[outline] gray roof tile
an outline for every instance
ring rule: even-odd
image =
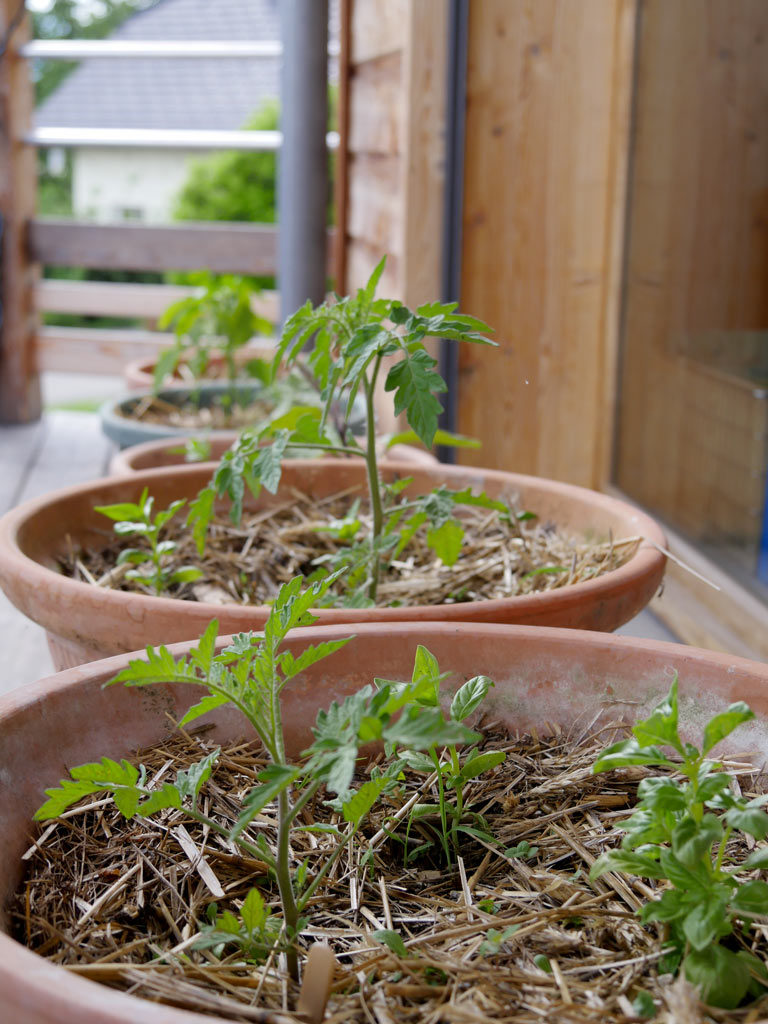
[[[50,127],[190,129],[239,129],[265,99],[279,95],[279,60],[275,58],[233,59],[86,59],[36,111],[35,125]],[[154,7],[131,16],[110,38],[118,40],[276,40],[280,38],[279,0],[160,0]]]

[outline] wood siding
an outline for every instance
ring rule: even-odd
[[[346,0],[350,5],[349,80],[349,132],[347,141],[346,292],[360,286],[384,253],[389,257],[380,291],[414,305],[439,295],[444,163],[444,110],[447,33],[447,0]]]
[[[495,326],[498,351],[466,347],[460,353],[459,430],[484,442],[481,451],[462,455],[462,461],[553,477],[589,486],[601,486],[607,476],[616,354],[623,212],[635,15],[633,0],[487,0],[470,5],[463,264],[461,306]]]

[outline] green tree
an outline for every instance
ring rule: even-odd
[[[234,151],[218,153],[196,160],[192,163],[188,178],[177,198],[173,212],[174,220],[228,221],[251,221],[259,223],[274,223],[276,219],[276,180],[277,164],[275,152]],[[277,99],[266,101],[244,126],[249,130],[277,130],[279,123],[279,105]]]
[[[274,223],[277,218],[276,180],[277,176],[277,154],[273,151],[231,151],[216,153],[196,160],[192,163],[188,177],[177,198],[173,211],[173,218],[178,220]],[[258,111],[245,124],[246,130],[276,130],[279,125],[279,103],[275,98],[264,102]],[[174,284],[204,284],[195,273],[172,273],[167,276]],[[260,276],[248,279],[255,285],[264,288],[275,288],[275,276]]]
[[[267,224],[275,223],[277,219],[277,154],[273,152],[234,151],[214,154],[197,160],[192,164],[188,178],[178,196],[173,212],[174,219],[180,220],[253,222]],[[257,112],[249,118],[244,127],[248,130],[277,130],[280,123],[279,100],[273,99],[264,102]],[[332,86],[329,90],[329,129],[334,128],[337,115],[337,89]],[[174,274],[169,277],[175,283],[204,283],[193,274]],[[274,277],[258,277],[251,280],[260,287],[274,288]],[[329,159],[329,180],[334,181],[334,162],[332,153]],[[329,195],[328,222],[333,224],[333,208]]]

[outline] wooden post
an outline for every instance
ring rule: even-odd
[[[0,423],[22,423],[38,418],[41,412],[40,384],[34,345],[36,318],[34,302],[34,287],[39,268],[29,260],[26,243],[26,228],[35,211],[36,191],[35,151],[20,140],[30,127],[34,102],[32,86],[26,60],[17,55],[18,44],[29,38],[29,19],[24,14],[23,0],[0,0],[0,49],[5,43],[5,52],[0,55],[0,229],[2,233],[0,240]]]
[[[402,212],[400,246],[400,296],[407,305],[415,306],[438,298],[440,290],[443,228],[443,194],[445,174],[445,127],[446,71],[448,32],[448,0],[412,0],[407,9],[406,34],[403,56],[404,152],[400,170]]]
[[[340,296],[346,293],[347,261],[347,225],[349,174],[349,156],[348,151],[349,129],[349,108],[351,21],[351,8],[352,0],[340,0],[339,11],[339,25],[340,47],[338,69],[337,127],[339,135],[339,145],[336,152],[334,192],[335,218],[335,240],[333,264],[334,289]]]

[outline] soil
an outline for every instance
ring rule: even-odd
[[[596,729],[590,722],[575,723],[568,734],[553,726],[550,735],[511,736],[491,722],[484,722],[482,747],[506,751],[506,762],[468,784],[465,822],[492,835],[492,842],[465,833],[449,865],[441,856],[436,817],[418,817],[408,830],[404,810],[414,802],[436,802],[434,778],[408,770],[401,788],[376,806],[356,842],[338,862],[311,903],[301,941],[305,948],[320,939],[330,943],[338,962],[325,1022],[510,1022],[555,1021],[576,1024],[638,1021],[631,1004],[640,989],[652,994],[661,1021],[754,1021],[760,1011],[704,1011],[690,985],[657,972],[662,943],[658,926],[642,927],[634,913],[660,884],[609,874],[591,884],[586,877],[595,858],[618,841],[614,828],[629,813],[645,768],[630,768],[596,776],[590,770],[597,753],[626,733],[619,721]],[[68,970],[149,999],[241,1021],[265,1020],[265,1009],[280,1015],[296,1003],[296,989],[275,958],[262,965],[245,965],[235,949],[195,949],[195,936],[210,904],[237,912],[250,888],[256,885],[277,914],[277,894],[258,861],[240,856],[233,845],[173,809],[150,819],[124,820],[109,800],[88,798],[42,830],[25,856],[27,874],[10,909],[16,938]],[[202,810],[223,823],[234,824],[238,803],[263,763],[253,745],[235,744],[224,750],[202,794]],[[212,750],[204,729],[136,754],[153,786]],[[328,832],[295,832],[291,852],[295,871],[305,864],[310,879],[335,842]],[[755,769],[733,759],[725,764],[750,797],[765,788]],[[260,837],[274,850],[275,812],[269,806],[249,828],[252,843]],[[345,825],[322,798],[305,810],[305,822]],[[400,934],[408,955],[398,955],[373,937],[386,928]],[[766,941],[758,924],[755,951],[766,955]],[[747,853],[733,839],[728,851],[736,858]]]
[[[402,553],[383,572],[377,597],[378,606],[441,604],[508,597],[559,588],[601,575],[624,564],[637,550],[641,537],[611,539],[602,544],[563,534],[554,524],[536,520],[503,522],[495,511],[472,508],[460,510],[466,538],[460,557],[453,566],[445,566],[427,546],[423,530],[419,531]],[[172,565],[195,565],[204,572],[203,581],[170,588],[169,596],[217,603],[264,604],[274,599],[281,585],[297,575],[308,575],[315,569],[314,560],[346,546],[323,529],[348,514],[354,494],[344,493],[317,501],[294,489],[278,507],[246,514],[238,526],[222,515],[213,520],[204,556],[200,557],[180,515],[167,526],[164,536],[177,542]],[[97,550],[72,550],[61,568],[76,579],[125,591],[143,589],[124,577],[129,565],[115,565],[121,549],[140,545],[139,538],[116,538],[105,522],[104,547]],[[363,507],[358,518],[369,528],[370,517]]]
[[[128,414],[118,407],[116,411],[126,419],[188,430],[237,430],[249,425],[263,421],[274,409],[273,403],[262,401],[255,401],[246,405],[237,404],[230,406],[221,401],[221,395],[213,405],[199,405],[190,400],[181,405],[167,401],[159,396],[148,395],[133,406]]]

